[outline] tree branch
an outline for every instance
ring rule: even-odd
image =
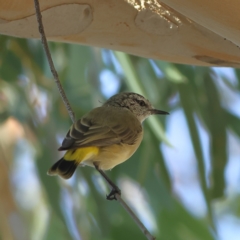
[[[117,200],[128,213],[132,218],[135,222],[146,237],[149,240],[154,240],[157,239],[153,236],[151,234],[143,224],[132,210],[121,197],[118,193],[115,193],[115,196]]]
[[[46,38],[42,21],[42,17],[38,0],[34,0],[35,7],[37,20],[41,37],[42,44],[47,57],[48,62],[52,73],[56,84],[57,84],[58,89],[64,103],[67,109],[72,122],[75,122],[75,118],[74,113],[70,105],[63,88],[59,80],[57,72],[54,66],[48,46]],[[114,193],[117,200],[133,219],[140,229],[144,234],[148,240],[155,240],[155,237],[153,237],[143,224],[136,215],[121,197],[118,193]]]

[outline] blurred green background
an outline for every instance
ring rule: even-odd
[[[240,233],[240,85],[240,70],[228,68],[211,68],[181,65],[146,59],[108,50],[70,44],[50,43],[51,53],[62,83],[77,119],[93,108],[101,105],[106,99],[120,91],[132,91],[142,94],[151,101],[156,108],[171,112],[169,116],[151,117],[144,122],[144,139],[139,149],[130,159],[107,173],[118,185],[122,191],[122,196],[133,209],[149,230],[159,240],[208,240],[212,239],[231,240],[239,239]],[[145,239],[145,237],[117,201],[108,201],[104,198],[110,190],[96,170],[88,167],[78,169],[73,178],[68,181],[46,175],[48,168],[64,154],[56,150],[70,127],[71,122],[51,75],[40,41],[19,39],[4,36],[0,36],[0,240],[50,239],[99,240]]]

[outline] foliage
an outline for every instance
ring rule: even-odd
[[[132,91],[141,93],[149,99],[155,107],[170,112],[170,117],[152,117],[144,124],[145,132],[144,139],[140,147],[131,159],[106,173],[119,185],[126,200],[157,239],[168,240],[217,239],[217,235],[222,234],[219,224],[224,213],[239,220],[238,191],[229,192],[225,174],[231,156],[230,137],[240,138],[240,118],[227,108],[231,94],[239,94],[239,82],[232,82],[213,69],[200,67],[179,65],[155,60],[150,60],[102,49],[79,46],[71,44],[50,43],[51,50],[58,73],[70,102],[78,118],[94,107],[99,106],[110,95],[119,91]],[[89,167],[79,168],[73,179],[67,181],[47,176],[46,171],[62,155],[56,150],[71,124],[70,119],[62,102],[51,75],[40,42],[36,40],[26,40],[0,36],[0,134],[1,159],[0,163],[5,174],[1,174],[1,182],[7,183],[2,187],[0,215],[4,216],[1,226],[0,239],[125,239],[146,239],[117,202],[104,200],[109,190],[97,172]],[[186,133],[182,136],[177,136],[179,143],[189,137],[191,141],[186,151],[193,152],[190,156],[191,165],[187,164],[183,166],[186,172],[192,172],[194,176],[186,181],[195,181],[203,198],[202,209],[198,211],[198,196],[192,198],[196,200],[196,212],[184,202],[184,195],[191,195],[191,189],[179,191],[177,185],[181,179],[173,169],[181,167],[181,160],[174,159],[174,167],[169,164],[170,159],[165,150],[174,152],[179,147],[169,139],[169,119],[179,111],[183,113],[187,123]],[[17,136],[9,138],[13,125],[8,125],[9,121],[15,126]],[[182,129],[178,118],[173,118],[173,124]],[[14,211],[16,217],[14,221],[7,220]],[[204,142],[201,136],[204,132],[207,136],[208,141]],[[224,92],[224,88],[232,92],[229,96]],[[235,79],[240,74],[239,70],[235,70]],[[205,154],[208,148],[209,154]]]

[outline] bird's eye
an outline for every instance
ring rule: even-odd
[[[146,104],[143,100],[139,100],[141,101],[138,101],[139,105],[143,107],[144,106],[146,106]]]

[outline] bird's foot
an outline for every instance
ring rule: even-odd
[[[116,185],[116,187],[112,189],[110,193],[107,195],[106,194],[106,199],[109,200],[117,200],[116,196],[114,195],[117,194],[121,195],[121,191]]]

